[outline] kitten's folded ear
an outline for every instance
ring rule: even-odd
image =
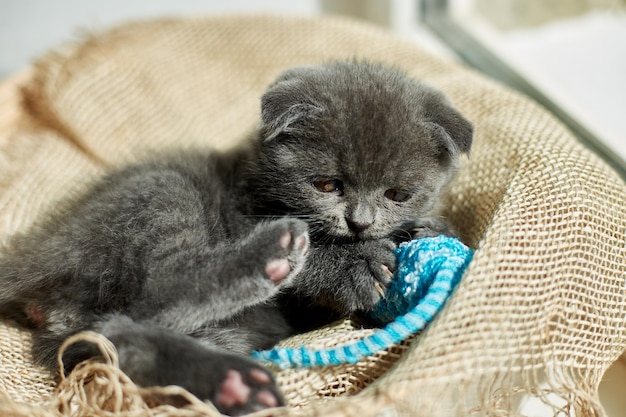
[[[473,137],[473,125],[459,113],[451,104],[444,94],[426,84],[420,83],[423,103],[423,113],[422,117],[429,123],[434,124],[433,129],[440,133],[438,135],[442,141],[442,145],[450,155],[455,156],[459,153],[468,153],[471,148]]]
[[[311,93],[310,82],[312,73],[324,70],[317,67],[304,67],[290,69],[282,74],[278,79],[263,95],[261,101],[262,136],[265,141],[271,140],[282,134],[294,134],[308,121],[324,111],[324,107],[320,104],[316,103]]]

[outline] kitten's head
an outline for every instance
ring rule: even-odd
[[[459,155],[470,150],[472,139],[472,125],[455,110],[441,93],[431,87],[411,79],[398,70],[363,62],[341,62],[321,66],[296,68],[284,72],[263,96],[259,167],[255,186],[260,197],[304,216],[309,222],[312,232],[337,239],[368,239],[386,236],[402,224],[428,214],[435,204],[442,189],[457,168]]]

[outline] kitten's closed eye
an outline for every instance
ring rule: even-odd
[[[410,199],[411,195],[411,194],[403,190],[397,189],[387,189],[384,194],[386,198],[395,202],[404,202]]]

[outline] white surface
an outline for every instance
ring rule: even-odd
[[[579,119],[585,121],[588,126],[598,137],[611,144],[611,148],[626,161],[626,13],[595,12],[580,17],[554,23],[537,29],[514,31],[503,35],[503,40],[512,56],[516,57],[518,66],[524,65],[541,91],[548,92],[559,100],[569,113]]]
[[[626,161],[626,13],[597,12],[536,27],[512,31],[500,31],[468,7],[458,7],[455,11],[455,18],[483,44],[534,86],[587,129],[617,155]],[[465,6],[471,2],[461,2]]]

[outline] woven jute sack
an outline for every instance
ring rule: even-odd
[[[411,340],[353,365],[276,371],[289,406],[258,415],[348,416],[519,415],[520,400],[536,396],[562,415],[604,415],[596,390],[605,370],[626,349],[626,188],[621,178],[582,145],[556,120],[533,102],[459,65],[438,58],[379,29],[336,18],[237,17],[233,16],[157,21],[129,24],[48,53],[21,82],[23,106],[12,112],[10,129],[5,125],[0,138],[0,240],[26,228],[61,198],[81,191],[83,185],[110,168],[136,159],[145,153],[172,147],[212,146],[222,150],[234,146],[256,128],[259,118],[259,95],[284,68],[341,59],[364,58],[393,65],[442,89],[475,126],[475,145],[446,197],[446,212],[467,243],[476,249],[475,257],[452,298],[430,326]],[[139,389],[117,369],[115,351],[106,340],[93,334],[81,335],[99,345],[106,360],[88,362],[60,381],[31,362],[29,333],[7,322],[0,324],[0,414],[11,416],[176,416],[217,415],[213,408],[190,397],[178,388]],[[284,341],[283,346],[335,347],[369,334],[346,321]],[[167,395],[184,396],[190,404],[170,406]],[[10,112],[0,99],[2,114]]]

